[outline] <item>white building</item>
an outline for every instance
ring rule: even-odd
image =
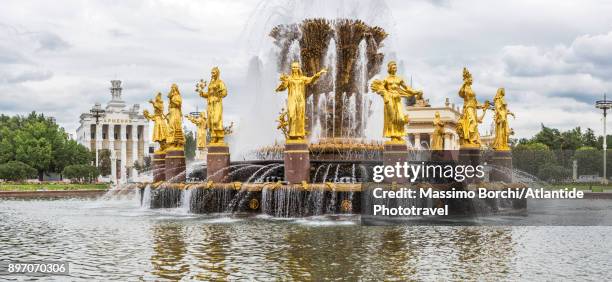
[[[126,103],[121,99],[122,89],[120,80],[112,80],[111,95],[112,97],[104,109],[104,113],[100,117],[96,118],[91,112],[80,114],[80,125],[77,131],[77,139],[78,143],[83,145],[96,153],[96,164],[99,160],[99,150],[104,149],[110,149],[111,155],[111,175],[110,180],[114,183],[125,183],[130,179],[137,177],[137,172],[134,168],[134,163],[136,160],[142,162],[144,157],[149,155],[148,126],[148,121],[140,112],[140,108],[139,104],[135,104],[130,108],[126,108]],[[97,102],[94,108],[102,109],[100,104]]]
[[[436,112],[439,112],[441,120],[445,123],[444,128],[444,138],[443,142],[444,150],[459,150],[459,139],[455,129],[457,123],[461,115],[461,110],[453,104],[450,104],[447,97],[444,107],[418,106],[410,106],[406,109],[409,116],[409,125],[407,128],[407,139],[412,148],[419,149],[428,149],[431,143],[434,130],[433,121]]]

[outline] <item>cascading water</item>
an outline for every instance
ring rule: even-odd
[[[324,66],[328,69],[329,77],[331,77],[331,88],[326,92],[322,93],[319,95],[325,99],[325,103],[320,103],[318,109],[320,113],[324,113],[325,117],[326,117],[324,121],[326,131],[324,132],[324,136],[329,137],[334,136],[334,132],[335,122],[334,124],[336,108],[335,107],[335,101],[334,97],[336,90],[336,81],[335,79],[337,75],[337,51],[336,40],[332,37],[329,41],[327,50],[324,59]],[[330,129],[330,125],[331,127],[331,132]],[[332,113],[330,116],[330,112]]]
[[[146,186],[143,191],[141,203],[141,207],[143,208],[148,209],[151,207],[151,189],[150,185],[146,185]]]
[[[185,189],[181,191],[181,200],[180,207],[185,213],[189,213],[191,210],[192,190],[190,189]]]
[[[361,123],[358,128],[359,132],[359,136],[363,138],[365,133],[365,128],[367,125],[368,118],[370,117],[369,105],[368,86],[367,49],[367,43],[365,39],[362,39],[358,46],[357,69],[358,87],[357,92],[358,98],[359,96],[358,102],[360,102],[360,111],[355,110],[355,115],[359,114],[361,115],[358,119]]]

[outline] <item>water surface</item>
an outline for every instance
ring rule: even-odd
[[[60,260],[70,262],[70,280],[111,280],[130,281],[246,279],[269,280],[280,277],[285,280],[357,279],[418,280],[574,280],[579,279],[608,280],[612,278],[612,227],[494,227],[360,226],[359,216],[331,216],[300,219],[278,219],[265,216],[194,215],[181,208],[153,210],[141,208],[136,196],[125,196],[119,199],[0,200],[0,257],[4,260]],[[54,277],[65,281],[68,277]]]

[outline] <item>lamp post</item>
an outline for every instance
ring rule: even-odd
[[[103,110],[100,104],[96,103],[92,109],[91,108],[90,112],[95,119],[96,123],[96,132],[97,132],[99,124],[99,119],[105,115],[105,110]],[[96,167],[100,166],[99,165],[99,149],[101,148],[97,148],[97,144],[96,146]],[[98,138],[97,134],[96,133],[96,138]]]
[[[596,101],[596,108],[604,110],[603,111],[603,178],[602,183],[604,184],[608,184],[607,175],[606,159],[607,155],[607,143],[606,126],[606,122],[607,110],[611,108],[612,108],[612,100],[608,100],[606,99],[606,95],[604,92],[604,99],[602,100]]]

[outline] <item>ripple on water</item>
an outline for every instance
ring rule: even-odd
[[[71,262],[71,280],[222,280],[271,280],[280,277],[290,280],[319,280],[323,278],[357,280],[385,279],[394,280],[563,280],[583,277],[596,280],[608,280],[612,262],[612,240],[608,240],[612,227],[506,227],[458,226],[454,227],[398,226],[365,227],[358,224],[359,217],[339,215],[284,219],[279,219],[264,215],[251,216],[223,214],[205,215],[186,214],[182,209],[142,210],[135,199],[97,201],[96,200],[0,200],[0,257],[9,260],[63,260]]]

